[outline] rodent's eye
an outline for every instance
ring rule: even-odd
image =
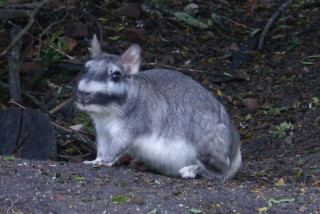
[[[119,81],[120,77],[121,77],[121,73],[118,71],[117,71],[113,73],[112,72],[111,77],[112,81],[116,82]]]

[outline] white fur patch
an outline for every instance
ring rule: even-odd
[[[171,140],[161,137],[156,134],[151,134],[153,135],[143,136],[138,138],[134,143],[131,150],[129,152],[135,157],[142,161],[147,163],[150,167],[158,171],[168,175],[178,175],[180,169],[186,166],[196,163],[196,153],[194,147],[189,144],[185,141],[180,139],[175,140]]]
[[[95,72],[101,72],[105,71],[106,66],[106,62],[103,60],[91,60],[85,63],[85,68],[88,70],[92,70],[93,68]]]
[[[116,160],[112,162],[106,162],[107,152],[112,139],[116,137],[119,132],[123,129],[123,125],[121,120],[119,120],[116,114],[107,114],[103,116],[103,115],[92,114],[91,116],[95,122],[95,126],[97,134],[97,159],[91,162],[87,162],[90,164],[103,165],[112,166],[113,164]]]
[[[99,92],[104,93],[108,92],[108,88],[106,83],[101,82],[92,80],[88,81],[85,79],[84,79],[79,82],[78,87],[79,90],[85,92],[95,93]]]
[[[108,70],[112,73],[116,71],[121,71],[121,69],[117,66],[115,64],[109,63],[108,66]]]
[[[108,71],[112,72],[116,71],[120,71],[120,68],[114,64],[112,63],[107,63],[106,61],[102,60],[91,60],[85,63],[85,68],[88,70],[92,72],[105,72],[106,70],[107,67],[108,69]]]
[[[112,106],[108,106],[108,107],[102,105],[92,104],[87,104],[83,105],[83,104],[77,102],[77,108],[82,111],[84,111],[91,115],[92,114],[102,115],[103,114],[107,114],[112,111]]]
[[[116,135],[119,130],[121,130],[122,126],[122,121],[118,118],[116,113],[112,114],[110,111],[110,113],[104,116],[100,115],[91,115],[94,121],[96,130],[97,131],[98,141],[100,140],[99,138],[106,135],[112,137]]]

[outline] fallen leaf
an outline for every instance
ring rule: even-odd
[[[55,194],[57,195],[54,195],[54,198],[60,201],[64,201],[67,199],[65,197],[59,194]]]
[[[114,41],[119,39],[121,37],[119,36],[115,36],[111,37],[112,36],[108,37],[109,40],[113,40]]]
[[[217,92],[218,97],[219,96],[223,96],[222,92],[218,89]]]
[[[75,39],[65,36],[63,36],[61,41],[63,45],[63,51],[67,52],[65,53],[70,53],[74,50],[77,45],[77,41]]]
[[[267,207],[263,207],[258,209],[259,214],[261,214],[267,211],[268,208]]]
[[[199,213],[202,213],[202,211],[198,209],[192,208],[188,210],[188,211],[192,213],[197,213],[195,214]]]
[[[251,114],[247,114],[245,117],[246,122],[247,121],[251,119],[252,119],[252,115]]]
[[[273,199],[269,199],[268,201],[268,205],[271,206],[273,205],[271,204],[277,204],[285,202],[292,202],[296,200],[293,198],[290,199],[286,198],[284,199],[278,199],[280,200]]]
[[[17,160],[13,157],[4,157],[4,161],[14,161]]]
[[[254,133],[252,132],[247,132],[249,133],[245,134],[244,138],[245,136],[245,139],[249,139],[253,137],[254,135]]]
[[[278,186],[285,186],[285,182],[283,178],[281,178],[273,185]]]
[[[126,196],[116,196],[118,197],[113,197],[112,200],[113,202],[122,203],[127,203],[131,202],[131,199]]]
[[[258,191],[258,196],[261,198],[265,198],[265,197],[264,193],[260,191],[259,193]]]
[[[236,43],[232,43],[228,48],[233,51],[235,52],[239,52],[240,50],[237,44]]]
[[[86,179],[83,177],[73,177],[74,180],[79,181],[84,181]]]
[[[279,35],[272,36],[272,39],[275,39],[273,40],[277,39],[281,39],[285,37],[285,35],[281,35],[283,34]]]
[[[157,213],[157,208],[154,209],[148,212],[148,214],[152,214]]]
[[[262,187],[257,187],[252,189],[253,192],[258,192],[265,189],[265,186],[260,186]]]
[[[303,62],[299,62],[302,64],[307,65],[313,65],[315,63],[311,62],[302,61]]]
[[[23,214],[25,213],[21,211],[17,211],[13,210],[12,213],[13,214]]]
[[[302,175],[303,170],[300,168],[296,175],[295,174],[294,178],[297,179]]]

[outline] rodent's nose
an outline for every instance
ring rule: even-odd
[[[91,101],[92,93],[78,90],[77,93],[77,101],[82,104],[87,104]]]

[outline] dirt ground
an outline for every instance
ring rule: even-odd
[[[139,18],[123,18],[115,11],[122,3],[87,7],[97,17],[102,17],[107,27],[106,50],[117,54],[134,42],[142,47],[144,60],[143,69],[154,67],[153,62],[162,63],[167,67],[176,68],[200,82],[215,94],[228,110],[241,137],[243,160],[243,167],[235,177],[222,184],[202,178],[191,180],[185,180],[163,176],[152,172],[135,170],[125,165],[109,168],[105,167],[97,168],[82,164],[83,157],[69,158],[79,162],[25,160],[17,158],[0,157],[0,213],[20,214],[35,213],[187,213],[320,213],[320,51],[320,7],[317,1],[296,1],[281,13],[268,32],[262,50],[257,50],[257,39],[271,16],[284,1],[229,1],[230,5],[226,5],[226,1],[214,1],[210,3],[203,1],[195,1],[199,7],[198,17],[206,21],[213,14],[219,15],[210,28],[205,30],[194,28],[169,18],[164,18],[144,12]],[[53,66],[52,70],[32,89],[34,93],[43,89],[48,81],[57,85],[68,85],[75,76],[74,72],[60,70]],[[140,20],[144,22],[145,35],[135,32],[116,37],[120,32],[114,31],[120,27],[135,27]],[[170,8],[181,10],[190,1],[165,1]],[[66,155],[65,147],[59,146],[60,154]],[[60,72],[64,72],[67,77],[55,76]],[[1,102],[5,104],[6,95],[2,95]],[[31,78],[25,75],[21,78]]]
[[[0,177],[1,190],[0,197],[0,213],[7,213],[128,213],[320,213],[319,185],[313,182],[301,181],[288,182],[284,185],[274,185],[276,180],[268,177],[275,177],[290,176],[289,171],[297,167],[297,163],[300,157],[282,158],[265,161],[252,161],[245,163],[243,168],[235,178],[224,183],[216,183],[207,179],[184,180],[177,178],[171,178],[148,172],[143,172],[124,167],[96,168],[79,163],[74,163],[27,160],[5,161],[1,158]],[[306,167],[302,167],[302,171],[308,171],[309,167],[320,163],[320,153],[309,156],[305,163]]]

